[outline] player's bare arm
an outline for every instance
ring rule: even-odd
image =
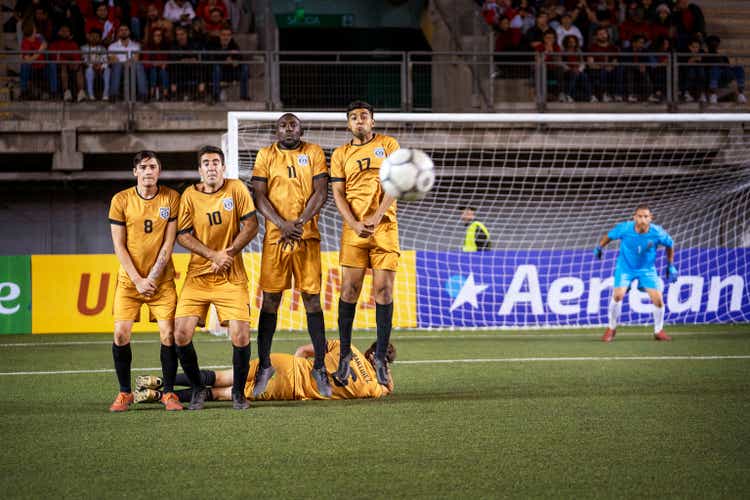
[[[299,346],[296,350],[294,354],[295,357],[308,358],[313,357],[315,353],[314,350],[314,346],[311,344],[307,344],[305,345]]]
[[[232,257],[242,252],[242,251],[247,245],[257,234],[259,229],[258,226],[258,221],[254,212],[251,216],[243,220],[241,226],[240,230],[230,246],[226,250],[227,254]]]
[[[320,177],[314,178],[313,189],[313,194],[307,202],[305,208],[300,216],[295,222],[300,228],[300,232],[302,226],[319,214],[320,210],[327,200],[328,194],[328,186],[329,182],[327,174],[321,174]]]
[[[375,229],[366,227],[364,223],[357,220],[353,214],[351,207],[346,198],[346,189],[343,182],[332,183],[333,194],[335,203],[345,223],[359,236],[363,238],[371,236]]]
[[[157,259],[148,274],[148,279],[156,282],[167,266],[171,259],[177,231],[177,222],[176,219],[168,223],[165,233],[164,241],[159,251]]]
[[[135,286],[138,292],[146,296],[150,296],[154,294],[157,288],[155,282],[147,278],[142,277],[138,272],[127,249],[127,243],[126,226],[115,224],[111,224],[111,232],[115,254],[116,254],[120,263]]]
[[[191,252],[195,253],[213,262],[219,270],[224,271],[228,270],[231,266],[233,260],[232,256],[228,255],[226,249],[216,251],[209,248],[201,242],[190,232],[186,232],[178,235],[177,240],[180,245]]]
[[[256,207],[258,211],[280,229],[282,235],[278,243],[284,244],[300,240],[302,233],[302,228],[297,226],[295,220],[287,220],[280,216],[273,205],[268,198],[268,188],[266,180],[253,180],[253,189]]]

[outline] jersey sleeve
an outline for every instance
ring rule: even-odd
[[[400,148],[400,146],[396,139],[392,137],[388,136],[388,139],[385,144],[385,147],[387,155],[389,155]]]
[[[242,181],[237,181],[237,187],[235,191],[235,201],[240,218],[241,221],[252,217],[256,211],[254,203],[248,189]]]
[[[660,244],[668,248],[672,248],[673,246],[673,241],[671,237],[664,229],[660,229],[660,233],[659,244]]]
[[[252,175],[252,180],[264,181],[268,181],[269,171],[267,161],[263,149],[262,149],[257,152]]]
[[[193,229],[193,209],[188,192],[187,192],[180,198],[178,213],[178,228],[177,226],[178,235],[191,232]]]
[[[110,224],[125,226],[126,224],[125,208],[124,206],[123,197],[118,193],[112,198],[109,211],[108,217]]]
[[[627,223],[620,223],[611,229],[607,235],[610,240],[617,240],[621,238],[622,236]]]
[[[313,175],[313,179],[329,175],[324,152],[321,147],[316,147],[312,156]]]
[[[344,167],[343,155],[337,148],[334,152],[331,158],[331,173],[330,182],[345,182],[346,178]]]
[[[180,196],[178,192],[172,191],[170,196],[169,209],[170,210],[168,222],[176,221],[178,217],[180,205]]]

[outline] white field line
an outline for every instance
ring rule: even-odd
[[[699,361],[722,360],[743,360],[750,359],[750,355],[677,355],[673,356],[632,356],[572,357],[536,357],[514,358],[479,358],[457,359],[412,360],[397,361],[393,364],[402,365],[454,364],[465,363],[518,363],[541,362],[578,362],[601,361]],[[0,376],[24,376],[79,374],[114,373],[114,369],[90,369],[85,370],[35,371],[11,372],[0,372]],[[160,372],[161,367],[151,367],[149,368],[132,368],[132,371]],[[208,369],[224,369],[231,366],[219,365],[201,367]]]
[[[602,332],[578,333],[512,334],[499,332],[495,334],[453,334],[449,333],[441,334],[404,334],[394,335],[390,338],[397,340],[430,340],[437,339],[442,340],[465,339],[490,339],[495,340],[514,339],[553,338],[587,338],[600,336]],[[0,348],[21,347],[71,346],[80,345],[112,345],[112,340],[95,340],[90,341],[36,341],[13,343],[0,343]],[[698,331],[682,332],[670,330],[668,334],[677,336],[724,335],[747,335],[743,332],[726,332]],[[303,334],[293,337],[274,337],[274,341],[306,342],[308,338]],[[229,342],[229,337],[221,337],[217,338],[202,338],[197,343],[222,343]],[[649,337],[649,332],[620,332],[617,337]],[[148,340],[134,339],[130,343],[137,344],[160,344],[158,339]],[[376,335],[355,335],[352,339],[374,339]],[[251,338],[251,342],[255,340]]]

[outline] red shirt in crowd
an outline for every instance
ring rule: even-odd
[[[210,14],[211,10],[218,8],[222,14],[222,19],[226,20],[228,17],[228,11],[225,4],[223,0],[216,0],[214,5],[210,5],[207,0],[201,0],[197,7],[195,11],[197,16],[200,17],[208,24],[210,19]]]
[[[51,56],[54,60],[59,61],[76,62],[81,61],[80,48],[78,44],[73,40],[65,40],[59,39],[51,43],[48,49],[51,51],[67,51],[70,53],[64,54],[54,54]]]
[[[41,49],[43,42],[42,38],[39,35],[35,34],[29,38],[25,37],[22,39],[21,46],[21,52],[27,52],[36,53]],[[44,53],[40,53],[38,58],[32,63],[32,68],[37,69],[42,69],[44,66],[44,64],[35,62],[37,61],[41,61],[45,59]]]
[[[609,43],[603,46],[599,44],[594,42],[589,46],[588,52],[599,53],[614,53],[619,52],[617,47],[613,44]],[[617,56],[611,55],[607,56],[599,55],[601,56],[594,55],[592,57],[593,61],[597,63],[608,62],[613,59],[617,59]]]

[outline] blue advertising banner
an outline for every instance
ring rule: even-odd
[[[601,261],[596,260],[590,250],[540,251],[497,251],[487,252],[417,252],[417,275],[418,327],[491,327],[577,325],[602,325],[607,323],[607,305],[610,300],[617,252],[609,249]],[[676,250],[675,261],[681,275],[675,284],[665,284],[666,321],[670,323],[750,322],[750,249],[693,249]],[[621,318],[622,323],[650,323],[652,306],[647,294],[633,286],[626,297]],[[665,264],[664,254],[660,252],[656,268],[662,276]]]

